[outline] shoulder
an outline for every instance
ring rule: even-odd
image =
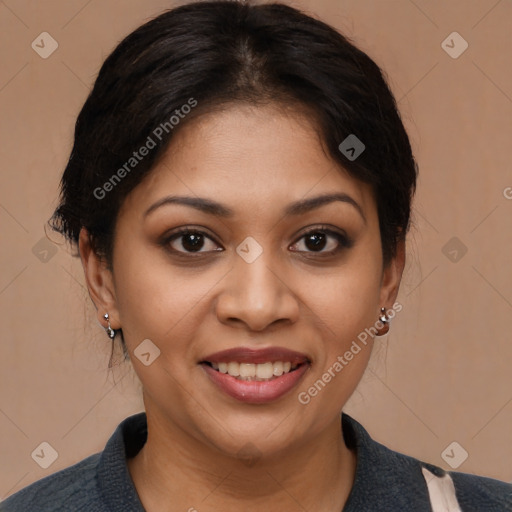
[[[55,512],[59,511],[88,512],[106,512],[112,510],[144,510],[130,476],[126,461],[127,457],[135,455],[145,442],[147,437],[147,423],[145,413],[139,413],[124,419],[117,427],[107,442],[103,451],[89,456],[75,464],[39,480],[10,496],[0,504],[0,512]]]
[[[346,508],[350,512],[363,508],[370,503],[366,510],[410,510],[432,512],[451,510],[463,512],[512,512],[512,484],[495,479],[466,473],[445,470],[437,466],[391,449],[371,438],[362,425],[344,413],[343,418],[343,433],[349,447],[357,448],[358,464],[354,488],[349,500],[355,506]]]
[[[460,506],[464,512],[475,512],[479,511],[500,512],[512,512],[512,484],[492,478],[459,472],[450,472],[448,473],[453,480]]]
[[[0,512],[19,512],[23,511],[40,512],[67,510],[98,512],[102,510],[98,502],[97,469],[100,453],[96,453],[75,464],[43,478],[31,484],[10,496],[0,504]]]
[[[466,473],[446,470],[438,466],[392,450],[381,445],[381,452],[394,467],[392,471],[395,477],[400,476],[400,481],[399,485],[405,494],[407,488],[416,489],[420,486],[426,488],[430,503],[434,512],[449,510],[460,510],[460,512],[512,512],[512,484],[497,479]],[[448,503],[458,508],[446,508]]]
[[[439,508],[433,507],[434,512],[449,510],[459,510],[463,512],[512,512],[512,484],[500,480],[478,475],[454,471],[449,471],[430,463],[392,450],[380,445],[383,456],[387,456],[389,461],[395,466],[394,473],[401,476],[403,482],[410,482],[411,478],[420,481],[422,486],[426,486],[431,504],[437,503]],[[444,508],[446,503],[451,503],[450,495],[453,499],[453,506],[458,508]],[[418,476],[421,470],[422,478]]]

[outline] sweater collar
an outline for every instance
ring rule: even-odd
[[[373,440],[361,424],[347,414],[342,412],[342,430],[346,446],[356,451],[357,459],[356,472],[353,486],[343,512],[353,512],[364,509],[373,510],[369,503],[377,507],[383,503],[389,503],[391,498],[403,510],[421,510],[418,506],[418,501],[412,502],[410,496],[415,500],[426,498],[428,504],[428,498],[421,474],[421,468],[417,460],[393,451]],[[145,512],[129,472],[126,459],[133,457],[140,451],[147,439],[147,419],[145,411],[125,418],[118,426],[107,443],[98,463],[98,484],[104,501],[111,512],[124,512],[129,509],[138,512]]]

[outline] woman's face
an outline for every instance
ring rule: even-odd
[[[393,306],[404,262],[396,260],[383,270],[377,209],[370,187],[352,178],[323,152],[317,133],[305,116],[289,115],[274,107],[237,106],[197,118],[178,131],[165,157],[123,203],[116,226],[112,275],[105,269],[93,293],[100,317],[108,310],[114,328],[122,327],[133,365],[143,385],[147,417],[178,437],[192,440],[226,454],[235,454],[249,442],[262,454],[273,455],[311,439],[338,422],[340,410],[354,390],[367,365],[372,343],[371,337],[349,361],[344,356],[360,333],[377,322],[381,306]],[[243,381],[231,374],[256,372],[264,380],[275,372],[271,380]],[[337,194],[338,199],[310,201],[315,198]],[[308,392],[322,378],[325,385]],[[290,362],[295,370],[283,374]],[[187,228],[192,234],[177,234]]]

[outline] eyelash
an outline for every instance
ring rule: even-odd
[[[333,237],[337,240],[339,245],[336,249],[329,251],[293,251],[296,252],[317,255],[321,257],[336,255],[344,249],[352,248],[354,241],[347,236],[331,229],[325,226],[319,226],[302,233],[298,239],[291,245],[295,245],[300,241],[310,235],[315,234],[323,234]],[[198,258],[205,254],[213,252],[223,252],[221,251],[200,251],[196,252],[180,251],[173,249],[169,247],[170,243],[179,238],[185,235],[196,235],[206,237],[218,245],[220,245],[209,235],[206,232],[193,228],[184,227],[175,232],[168,235],[162,240],[161,245],[174,254],[188,258]]]

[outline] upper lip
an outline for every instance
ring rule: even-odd
[[[283,347],[272,347],[257,349],[246,347],[235,347],[237,348],[228,349],[211,354],[205,357],[201,362],[212,362],[216,363],[223,362],[234,362],[259,364],[261,363],[281,361],[285,362],[289,361],[293,364],[300,364],[309,362],[309,358],[305,354],[290,350]]]

